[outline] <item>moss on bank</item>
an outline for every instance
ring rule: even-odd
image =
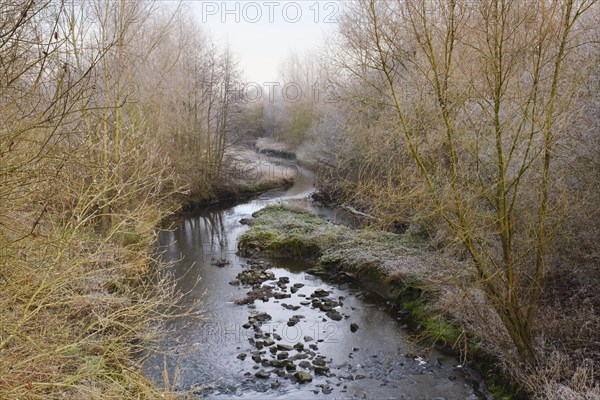
[[[242,253],[248,255],[261,252],[276,256],[290,256],[312,258],[321,256],[323,249],[340,240],[346,228],[329,226],[326,222],[312,214],[301,209],[286,207],[279,205],[275,205],[265,208],[254,215],[259,218],[252,221],[252,228],[241,237],[239,243],[239,248]]]
[[[435,293],[431,291],[433,281],[443,274],[434,254],[426,251],[424,243],[417,242],[409,236],[380,231],[355,230],[345,227],[331,224],[304,209],[281,205],[271,205],[255,213],[249,230],[241,236],[238,247],[241,253],[247,255],[262,253],[277,257],[302,257],[314,260],[319,268],[332,274],[342,273],[356,279],[363,285],[376,290],[384,296],[398,302],[406,300],[405,308],[409,309],[425,328],[432,333],[432,339],[451,344],[460,336],[460,330],[445,320],[439,318],[431,304],[435,302]]]
[[[302,208],[280,205],[271,205],[255,213],[249,230],[240,237],[238,246],[241,253],[247,255],[262,253],[277,257],[302,257],[312,259],[317,262],[317,267],[330,272],[343,272],[362,281],[365,285],[371,283],[386,289],[386,297],[396,297],[399,287],[404,289],[424,283],[422,290],[428,282],[440,275],[439,262],[435,260],[435,254],[426,251],[424,243],[417,242],[409,236],[404,236],[382,231],[362,231],[331,224]]]

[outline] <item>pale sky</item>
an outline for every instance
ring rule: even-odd
[[[278,68],[281,62],[293,51],[302,54],[309,50],[317,48],[322,45],[324,35],[335,30],[337,25],[337,18],[341,16],[341,1],[318,0],[290,1],[275,0],[239,1],[231,0],[225,1],[197,0],[192,2],[194,11],[200,23],[206,31],[210,32],[214,40],[221,45],[229,44],[237,59],[247,81],[261,84],[276,81],[279,77]]]

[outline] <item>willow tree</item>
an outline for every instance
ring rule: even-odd
[[[549,248],[558,212],[553,162],[557,142],[568,128],[572,102],[584,77],[578,77],[567,64],[571,52],[578,45],[579,17],[595,4],[595,0],[565,0],[550,2],[542,0],[450,1],[386,1],[364,0],[357,3],[342,30],[344,46],[362,57],[350,61],[353,73],[377,88],[381,96],[377,101],[393,119],[387,123],[394,146],[401,144],[397,151],[411,158],[418,174],[416,186],[422,185],[427,193],[427,206],[445,221],[445,225],[469,255],[487,299],[501,320],[522,361],[535,365],[534,328],[537,308],[543,286]]]

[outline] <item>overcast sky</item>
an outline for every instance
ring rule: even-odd
[[[337,19],[341,13],[341,2],[324,0],[274,1],[213,1],[197,0],[192,3],[194,11],[200,23],[218,43],[223,45],[228,43],[239,61],[239,65],[247,81],[260,83],[276,81],[279,77],[278,67],[291,51],[295,51],[301,54],[322,44],[324,35],[336,29]]]

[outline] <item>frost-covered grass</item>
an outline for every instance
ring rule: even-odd
[[[355,277],[365,286],[378,289],[381,294],[395,300],[403,297],[405,291],[428,294],[416,298],[411,294],[410,302],[406,302],[406,307],[425,329],[429,338],[452,346],[459,338],[461,330],[451,323],[438,300],[443,299],[444,290],[439,283],[450,282],[452,268],[448,268],[436,253],[426,250],[426,243],[417,241],[411,235],[402,235],[381,231],[357,230],[331,224],[301,207],[284,205],[271,205],[255,213],[250,229],[240,238],[239,249],[246,255],[261,253],[279,257],[301,257],[313,259],[318,267],[332,273],[343,272]]]
[[[280,205],[272,205],[256,213],[251,228],[240,238],[239,247],[244,254],[252,254],[258,252],[268,253],[275,256],[318,257],[322,255],[324,250],[337,243],[341,242],[345,236],[350,235],[350,229],[331,225],[307,211],[296,207],[287,207]]]
[[[239,247],[243,253],[248,254],[259,252],[282,257],[288,256],[314,258],[322,268],[337,269],[356,274],[374,274],[383,279],[400,274],[405,275],[407,280],[417,277],[427,276],[435,278],[446,273],[440,265],[440,259],[435,253],[427,251],[424,243],[415,241],[412,237],[381,231],[355,230],[345,227],[331,224],[299,206],[271,205],[255,213],[251,228],[240,238]]]

